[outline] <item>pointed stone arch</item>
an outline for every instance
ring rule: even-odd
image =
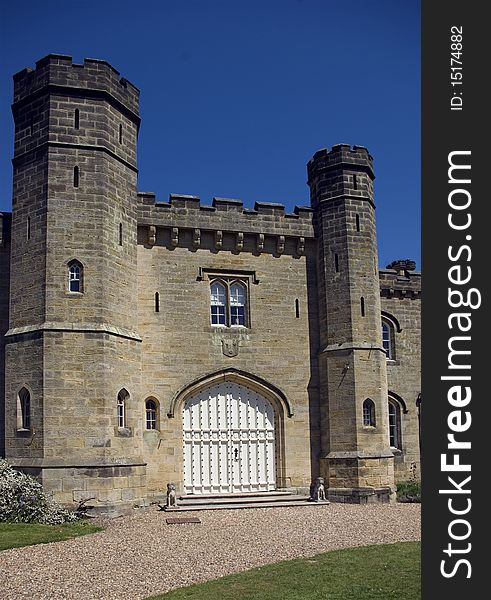
[[[203,375],[192,381],[177,391],[169,407],[168,418],[178,417],[176,425],[182,431],[184,446],[184,453],[180,470],[183,475],[183,481],[178,486],[189,491],[189,481],[186,481],[186,462],[189,466],[186,457],[186,437],[189,433],[185,425],[187,404],[192,403],[209,388],[216,389],[222,387],[226,389],[237,387],[251,392],[269,403],[273,412],[274,462],[274,468],[275,472],[274,481],[268,480],[268,491],[273,483],[273,489],[284,487],[286,467],[285,462],[285,418],[293,416],[293,410],[286,396],[280,389],[261,378],[246,372],[233,368],[229,368]],[[210,493],[218,493],[215,489]],[[198,493],[195,488],[192,493]],[[230,489],[237,491],[234,486]]]
[[[234,382],[244,386],[249,387],[269,400],[280,415],[291,418],[293,415],[293,410],[285,394],[277,387],[257,376],[234,368],[228,368],[204,375],[194,380],[178,390],[171,401],[168,414],[168,418],[174,418],[177,413],[178,415],[185,400],[189,397],[198,393],[201,389],[220,382],[225,381]]]

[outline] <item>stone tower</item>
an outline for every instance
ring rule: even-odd
[[[136,143],[139,124],[139,91],[105,61],[86,59],[83,64],[72,64],[71,57],[51,54],[36,63],[36,70],[25,69],[14,76],[14,109],[15,131],[9,332],[6,337],[6,398],[17,398],[17,408],[10,402],[6,417],[6,456],[15,465],[39,475],[46,489],[56,491],[58,500],[74,501],[73,489],[80,490],[79,498],[96,497],[95,503],[118,505],[140,501],[146,472],[141,455],[141,417],[137,408],[140,384],[140,342],[135,323],[137,264],[136,169]],[[23,423],[23,405],[30,402],[30,424]]]
[[[320,339],[321,347],[320,362],[321,442],[320,471],[328,483],[330,499],[360,502],[387,501],[394,490],[393,455],[389,447],[386,355],[382,347],[380,293],[377,258],[372,158],[365,147],[340,144],[317,152],[308,164],[308,181],[311,192],[311,204],[314,211],[314,229],[318,244],[318,268]]]

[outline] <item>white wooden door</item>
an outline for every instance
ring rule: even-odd
[[[183,418],[183,435],[185,490],[187,494],[212,494],[275,490],[275,424],[273,407],[269,401],[249,388],[230,382],[224,382],[205,389],[185,402]]]

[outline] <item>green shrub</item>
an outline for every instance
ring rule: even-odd
[[[419,481],[411,480],[397,483],[397,500],[400,502],[412,502],[421,503],[421,485]]]
[[[76,514],[59,506],[50,496],[43,491],[42,485],[33,478],[12,468],[6,460],[0,458],[0,522],[21,523],[38,523],[55,525],[77,520]]]

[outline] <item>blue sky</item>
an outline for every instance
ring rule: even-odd
[[[295,204],[309,204],[305,165],[315,151],[341,142],[367,146],[375,159],[379,260],[382,267],[395,258],[414,258],[420,268],[420,45],[419,0],[269,0],[257,1],[173,0],[129,2],[125,0],[27,0],[0,3],[0,129],[2,144],[0,155],[0,210],[10,210],[13,134],[11,111],[12,75],[50,52],[72,55],[75,63],[86,57],[106,59],[141,90],[141,127],[138,150],[140,191],[154,191],[160,200],[167,200],[169,193],[199,194],[203,203],[210,203],[213,196],[241,198],[249,208],[257,201],[282,202],[291,210]]]

